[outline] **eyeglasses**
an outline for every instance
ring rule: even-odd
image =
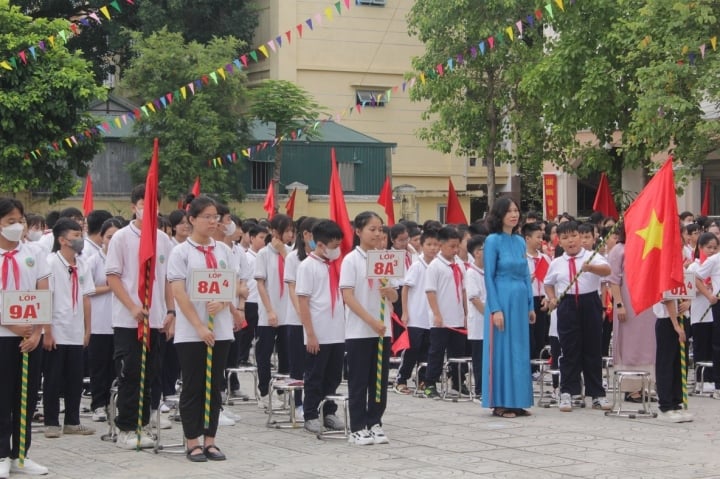
[[[201,218],[207,221],[212,222],[216,222],[220,221],[221,217],[221,215],[203,215],[198,217]]]

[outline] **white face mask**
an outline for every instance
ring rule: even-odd
[[[226,236],[231,236],[235,233],[237,225],[236,225],[234,221],[232,221],[228,224],[224,226],[224,232]]]
[[[142,222],[143,216],[143,208],[136,208],[136,212],[135,213],[136,219],[141,220]]]
[[[338,259],[340,257],[341,253],[340,247],[332,248],[334,249],[328,248],[326,246],[325,254],[326,258],[331,261]]]
[[[30,230],[28,233],[28,239],[33,242],[38,241],[39,241],[42,236],[43,236],[43,232],[40,230]]]
[[[4,238],[11,242],[19,242],[22,238],[24,230],[24,225],[21,223],[16,223],[2,228],[0,232]]]

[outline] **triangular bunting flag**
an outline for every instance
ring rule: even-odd
[[[145,113],[146,116],[149,116],[149,114],[146,106],[141,106],[141,109],[143,113]]]
[[[346,9],[348,9],[349,11],[350,7],[350,0],[344,0],[344,5],[345,3]]]
[[[322,26],[322,17],[320,13],[316,13],[314,17],[316,26]]]
[[[241,70],[242,70],[242,66],[239,60],[240,59],[234,59],[233,62],[238,69]]]
[[[542,11],[540,9],[536,9],[534,13],[537,20],[541,20],[543,15]]]
[[[220,76],[223,80],[226,80],[226,76],[225,71],[222,67],[220,69],[219,67],[216,71]],[[231,64],[230,67],[232,68]]]
[[[286,39],[287,37],[288,44],[291,44],[291,40],[292,36],[291,30],[289,30],[285,32]]]
[[[714,36],[710,38],[711,45],[714,51],[716,50],[717,46],[717,36]]]
[[[19,54],[18,55],[21,59],[23,63],[23,64],[27,64],[26,54],[25,51],[21,51],[17,53]]]
[[[266,45],[262,45],[258,47],[258,49],[267,59],[269,56],[268,49],[264,46]]]
[[[209,74],[211,79],[213,80],[216,85],[218,84],[217,73],[215,72],[210,72]]]
[[[78,27],[75,23],[71,23],[69,26],[75,36],[79,35],[79,31]]]
[[[492,37],[488,37],[488,42],[491,49],[495,48],[494,47],[495,40],[494,37],[490,36]]]
[[[548,3],[545,7],[551,19],[554,19],[554,15],[552,5],[551,3]]]
[[[166,108],[167,106],[167,102],[165,98],[164,97],[160,97],[160,103],[161,103],[163,108]]]
[[[117,1],[118,0],[113,0],[110,4],[113,8],[119,12],[121,12],[120,6],[119,5]]]
[[[706,46],[707,45],[703,44],[700,47],[701,57],[704,59],[705,56]]]
[[[103,15],[109,20],[111,19],[108,7],[107,6],[103,6],[99,9]]]
[[[32,46],[28,48],[34,60],[35,58],[36,60],[36,55],[35,48],[36,47]]]
[[[507,32],[508,36],[509,36],[511,41],[514,41],[514,35],[512,27],[508,26],[505,31]]]
[[[58,32],[58,36],[60,36],[63,40],[63,42],[67,43],[66,31],[62,30]]]
[[[100,24],[102,23],[97,14],[93,12],[88,15],[91,18],[96,21],[96,23]]]
[[[156,113],[155,107],[152,102],[147,102],[146,105],[151,112]]]
[[[240,58],[240,60],[245,67],[249,66],[248,65],[247,57],[246,55],[242,55]]]
[[[486,54],[485,53],[485,42],[483,41],[478,44],[480,45],[478,45],[482,55]]]
[[[517,29],[521,36],[523,33],[523,24],[521,20],[518,20],[515,25],[516,25]]]
[[[564,7],[563,0],[555,0],[556,4],[557,4],[561,11],[564,11]]]
[[[308,18],[305,22],[311,30],[314,30],[313,23],[311,18]]]
[[[332,7],[326,7],[324,11],[325,16],[327,17],[329,21],[332,21],[333,19],[333,14]]]
[[[249,54],[252,59],[256,62],[258,62],[258,58],[257,53],[256,51],[251,51]]]
[[[341,1],[337,1],[334,5],[339,15],[341,15]]]

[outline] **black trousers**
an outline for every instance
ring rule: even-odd
[[[177,391],[176,387],[178,379],[180,378],[180,366],[173,340],[172,338],[164,344],[164,352],[162,362],[162,396],[165,397],[175,395]]]
[[[57,345],[55,350],[45,352],[46,362],[43,385],[43,403],[44,425],[49,426],[59,426],[59,400],[62,393],[65,407],[64,420],[64,425],[80,425],[80,405],[83,386],[84,358],[83,351],[84,347],[80,345]]]
[[[534,309],[536,316],[536,320],[535,324],[530,324],[530,349],[531,359],[538,359],[541,351],[549,342],[548,334],[549,330],[550,319],[547,311],[541,311],[541,303],[544,297],[542,296],[535,296],[533,299],[534,305]]]
[[[258,373],[258,388],[261,396],[267,395],[269,390],[269,384],[271,377],[271,356],[277,345],[278,363],[278,373],[287,374],[288,370],[287,346],[286,341],[287,337],[286,326],[273,327],[267,326],[258,326],[257,331],[258,339],[255,346],[256,362]]]
[[[160,350],[156,351],[158,355],[158,363],[156,373],[151,384],[151,410],[158,410],[163,391],[163,381],[164,361],[165,353],[168,343],[166,335],[162,332],[159,333],[159,339],[153,346]]]
[[[692,325],[693,353],[693,358],[696,363],[700,361],[713,361],[713,335],[714,323],[697,323]],[[703,380],[709,382],[715,382],[714,368],[705,368]]]
[[[246,302],[244,307],[245,309],[245,318],[248,326],[240,331],[238,342],[238,357],[240,362],[248,362],[250,350],[252,345],[252,341],[256,335],[256,330],[258,323],[258,304],[254,302]]]
[[[576,298],[573,294],[568,294],[560,303],[558,307],[558,332],[562,355],[560,360],[561,382],[561,392],[573,395],[580,395],[582,391],[580,377],[581,372],[584,378],[586,394],[592,397],[604,397],[606,393],[602,384],[602,356],[601,352],[602,332],[602,306],[598,293],[592,292],[580,295]]]
[[[91,409],[94,411],[99,408],[106,408],[109,404],[111,387],[116,375],[115,365],[113,357],[114,351],[114,334],[91,334],[88,349],[88,355],[90,371]]]
[[[613,321],[611,316],[608,321],[608,319],[605,314],[603,314],[602,331],[602,337],[601,354],[604,356],[609,356],[609,348],[612,336],[613,328]]]
[[[137,429],[142,349],[142,344],[137,337],[137,328],[114,328],[114,352],[115,366],[118,379],[117,414],[115,421],[117,427],[122,431],[133,431]],[[151,386],[155,377],[159,374],[161,359],[161,348],[159,344],[161,337],[158,329],[150,329],[150,347],[147,353],[146,360],[144,394],[142,417],[142,425],[148,425],[151,407]]]
[[[235,331],[233,334],[234,338],[230,346],[226,366],[229,368],[234,368],[238,367],[240,362],[239,355],[239,342],[241,335],[241,331]],[[226,372],[225,377],[225,384],[222,389],[225,390],[227,386],[227,378],[230,377],[231,389],[228,393],[232,391],[238,391],[240,388],[239,380],[235,374],[229,376]]]
[[[180,362],[183,385],[180,396],[179,405],[184,435],[188,439],[194,439],[202,436],[215,437],[218,425],[218,419],[222,403],[221,391],[225,378],[224,374],[231,340],[215,341],[211,373],[211,392],[209,428],[204,428],[204,412],[207,346],[202,342],[176,343],[176,348]]]
[[[559,359],[562,355],[560,343],[559,338],[555,336],[550,336],[551,356],[551,369],[559,369]],[[552,375],[552,380],[553,388],[559,388],[559,379],[556,375]]]
[[[466,349],[466,336],[461,333],[445,328],[441,328],[431,327],[429,334],[429,342],[428,363],[427,370],[425,374],[427,384],[432,385],[436,383],[440,377],[446,352],[448,358],[456,358],[464,356]],[[458,377],[457,364],[451,364],[449,373],[455,387],[458,391],[461,385],[455,383]],[[462,374],[464,375],[467,371],[467,366],[463,365]]]
[[[292,325],[285,326],[287,335],[286,340],[287,342],[289,373],[292,379],[302,380],[305,373],[305,368],[306,350],[304,342],[303,326]],[[303,393],[300,389],[295,392],[295,405],[299,406],[303,404],[302,395]]]
[[[717,303],[712,306],[713,321],[712,344],[712,360],[715,365],[720,365],[720,303]],[[715,376],[715,388],[720,390],[720,373]]]
[[[416,327],[408,327],[408,332],[410,347],[404,351],[401,363],[396,380],[397,384],[407,384],[407,380],[412,374],[412,370],[418,362],[427,362],[430,340],[429,341],[430,330]],[[419,383],[425,383],[425,368],[419,368],[417,381]]]
[[[482,377],[483,355],[483,340],[467,340],[471,344],[472,352],[472,365],[473,369],[474,391],[475,395],[479,397],[482,395]]]
[[[326,395],[334,395],[341,382],[345,349],[344,343],[334,343],[332,344],[321,344],[318,353],[314,355],[306,352],[305,360],[304,385],[304,391],[305,395],[303,403],[304,419],[309,420],[319,418],[319,405]],[[337,405],[332,401],[326,401],[322,410],[325,416],[336,413]]]
[[[355,432],[378,424],[382,425],[382,417],[386,408],[390,350],[391,343],[389,337],[384,337],[383,342],[382,369],[380,390],[380,402],[376,402],[376,378],[377,368],[378,338],[367,338],[347,339],[345,345],[348,370],[348,402],[351,432]]]
[[[659,409],[664,412],[681,408],[682,400],[682,393],[679,337],[672,324],[670,318],[658,318],[655,325],[656,343],[656,361],[655,365],[656,379],[656,387]]]
[[[19,457],[20,415],[21,406],[22,354],[19,348],[22,338],[18,337],[0,337],[0,362],[3,371],[0,392],[0,458],[8,457],[14,459]],[[28,373],[27,407],[25,427],[26,441],[26,451],[30,449],[32,432],[32,419],[37,401],[39,381],[42,368],[42,341],[37,348],[29,354]]]

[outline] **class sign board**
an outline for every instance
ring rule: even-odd
[[[684,282],[682,286],[679,286],[669,291],[666,291],[663,295],[663,299],[695,299],[697,292],[695,280],[697,278],[693,272],[684,272]]]
[[[189,296],[192,301],[204,302],[217,301],[233,301],[236,294],[236,277],[235,272],[231,270],[215,269],[197,269],[192,271],[191,280],[191,290]]]
[[[0,319],[0,323],[4,326],[21,325],[42,325],[51,324],[52,320],[52,293],[48,290],[41,290],[37,291],[2,291],[2,310]]]
[[[393,278],[404,278],[405,274],[405,258],[406,252],[399,250],[371,250],[367,252],[367,277],[372,279]]]

